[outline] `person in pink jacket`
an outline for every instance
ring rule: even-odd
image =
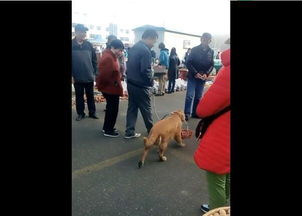
[[[209,198],[209,205],[202,205],[200,209],[204,212],[227,205],[229,197],[230,179],[230,111],[227,111],[215,119],[209,126],[203,137],[200,141],[199,147],[197,149],[194,154],[194,159],[197,166],[201,169],[205,170],[207,175]],[[213,115],[230,105],[230,49],[229,49],[221,53],[221,57],[223,66],[220,70],[212,86],[208,90],[198,104],[196,114],[202,118]]]

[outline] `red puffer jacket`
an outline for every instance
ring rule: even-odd
[[[123,94],[123,90],[121,82],[121,76],[120,71],[119,73],[120,68],[117,57],[114,54],[111,50],[105,50],[100,60],[99,67],[99,75],[96,80],[96,85],[99,91],[109,94],[122,96]]]
[[[211,123],[203,137],[197,149],[194,154],[194,158],[195,162],[199,168],[218,174],[225,174],[230,173],[230,110],[220,116]],[[230,48],[221,54],[222,62],[223,66],[220,70],[212,86],[208,90],[198,104],[196,112],[198,116],[203,117],[209,116],[218,112],[230,104]]]

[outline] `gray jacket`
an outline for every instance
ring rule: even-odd
[[[97,70],[97,59],[95,51],[91,43],[85,40],[81,45],[78,44],[74,38],[72,41],[72,75],[74,79],[75,82],[80,82],[84,83],[93,82],[95,81],[95,77]]]

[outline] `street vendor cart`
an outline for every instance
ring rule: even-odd
[[[184,68],[179,68],[179,77],[183,80],[187,80],[188,69]]]

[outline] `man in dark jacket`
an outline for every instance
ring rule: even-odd
[[[94,84],[95,76],[97,69],[97,59],[95,51],[91,43],[85,40],[87,28],[83,24],[79,24],[75,26],[75,37],[72,41],[72,74],[74,81],[74,85],[76,97],[76,110],[78,115],[76,119],[78,122],[86,116],[85,111],[84,94],[84,90],[86,94],[88,108],[89,112],[89,117],[96,119],[98,119],[95,113],[96,111],[94,97]]]
[[[157,41],[158,35],[155,30],[151,29],[147,29],[142,36],[142,40],[138,42],[130,49],[127,64],[127,72],[126,70],[127,78],[128,102],[128,107],[126,121],[126,127],[125,138],[133,138],[138,137],[142,134],[135,133],[135,126],[137,118],[138,110],[139,108],[142,115],[146,127],[148,132],[150,131],[153,126],[153,123],[151,107],[151,87],[153,87],[153,76],[151,66],[152,58],[151,49]]]
[[[209,46],[212,36],[208,33],[204,33],[201,38],[201,44],[193,48],[192,49],[190,54],[186,62],[186,65],[189,71],[188,74],[188,79],[186,96],[184,112],[186,116],[186,120],[190,119],[189,118],[191,114],[193,118],[199,118],[196,114],[196,108],[200,99],[201,98],[204,86],[206,80],[213,68],[214,64],[213,56],[214,52]],[[191,106],[193,102],[193,107]]]

